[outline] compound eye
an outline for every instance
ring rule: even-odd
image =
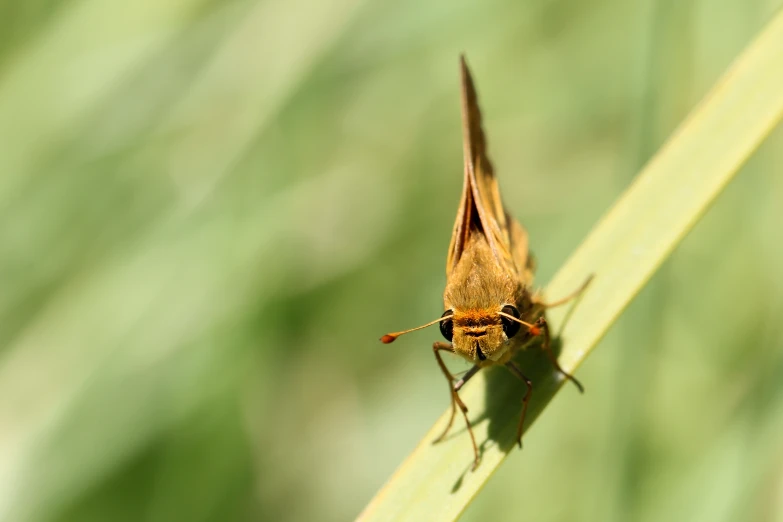
[[[453,323],[452,319],[448,319],[440,322],[440,330],[443,336],[447,341],[451,342],[453,337]],[[453,315],[453,310],[446,310],[441,317],[445,317]]]
[[[521,324],[506,317],[501,316],[502,325],[504,332],[509,339],[515,336],[520,331]],[[511,305],[507,305],[502,308],[502,312],[518,319],[520,318],[520,314],[517,308]]]

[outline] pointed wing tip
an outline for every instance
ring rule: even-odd
[[[469,76],[470,74],[466,59],[466,55],[463,51],[461,54],[460,52],[460,69],[463,76]]]
[[[468,66],[466,59],[465,52],[460,53],[460,72],[463,95],[469,97],[474,95],[470,92],[474,90],[472,77],[471,72]]]

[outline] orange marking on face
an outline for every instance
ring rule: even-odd
[[[500,323],[496,311],[484,310],[469,310],[455,314],[454,322],[464,327],[483,326],[495,325]]]

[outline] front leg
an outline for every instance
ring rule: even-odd
[[[532,393],[532,383],[521,371],[514,362],[510,361],[505,364],[513,374],[519,378],[526,384],[527,388],[526,392],[523,398],[523,403],[522,410],[518,424],[517,435],[517,441],[521,449],[522,443],[521,441],[523,430],[524,421],[530,397]]]
[[[457,392],[471,377],[477,373],[480,368],[478,366],[474,366],[460,379],[455,383],[455,379],[446,366],[440,354],[440,351],[445,351],[453,353],[453,348],[450,343],[436,342],[433,345],[433,349],[437,362],[448,382],[451,401],[451,414],[448,422],[443,432],[434,442],[438,442],[442,440],[448,432],[453,423],[457,406],[459,406],[465,420],[468,432],[470,436],[474,452],[474,469],[478,466],[479,460],[478,448],[475,439],[467,414],[468,408],[460,398]]]
[[[545,318],[542,316],[536,321],[535,325],[540,331],[540,332],[544,337],[542,344],[542,348],[552,364],[557,370],[569,380],[574,383],[580,392],[583,393],[584,389],[581,383],[572,375],[563,370],[551,349],[551,338],[548,324]]]

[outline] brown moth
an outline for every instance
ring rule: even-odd
[[[474,469],[479,461],[478,449],[467,414],[468,409],[457,393],[462,386],[482,368],[495,365],[504,365],[527,385],[517,431],[517,440],[520,445],[525,415],[533,385],[511,358],[537,336],[542,336],[541,346],[555,368],[582,390],[581,384],[572,376],[563,371],[551,350],[549,329],[544,314],[546,308],[563,304],[580,293],[584,285],[574,294],[556,302],[546,303],[531,289],[534,265],[528,250],[528,240],[526,230],[505,210],[487,150],[475,88],[463,55],[460,60],[464,166],[463,190],[448,252],[446,270],[447,280],[444,296],[445,313],[438,319],[416,328],[384,335],[381,339],[384,343],[391,343],[400,335],[439,323],[441,332],[449,343],[435,342],[432,347],[438,363],[448,382],[451,399],[451,418],[437,442],[446,435],[452,425],[458,406],[465,419],[474,450]],[[441,356],[442,351],[455,353],[474,365],[460,379],[456,379],[447,368]]]

